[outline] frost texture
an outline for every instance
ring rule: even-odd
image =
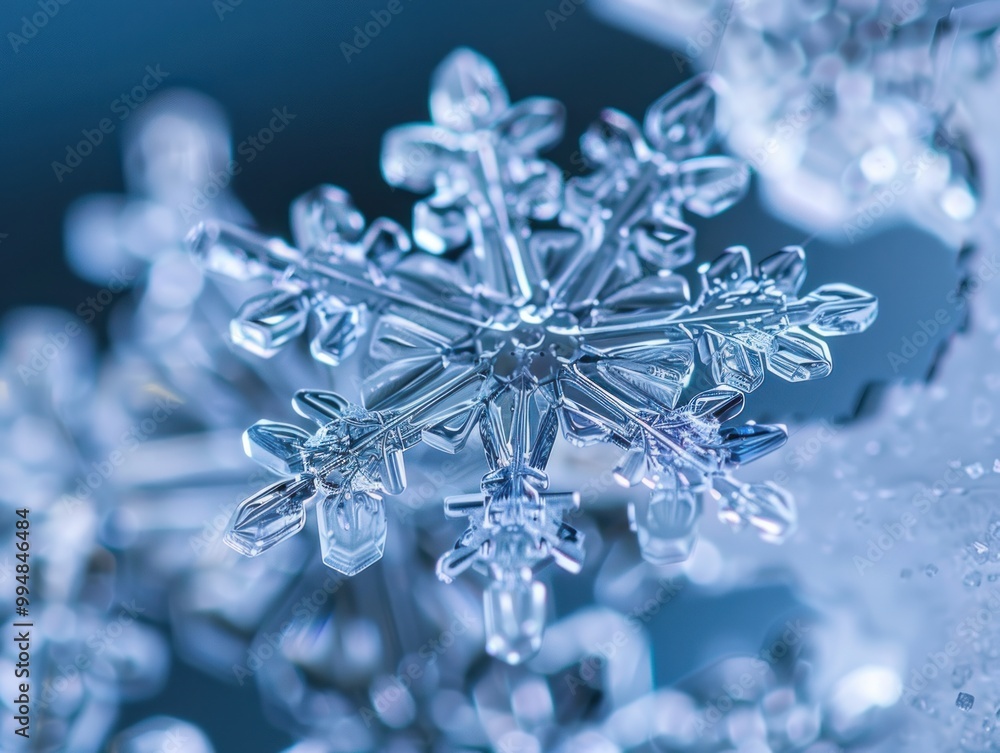
[[[994,136],[999,11],[996,2],[955,3],[938,0],[847,2],[800,0],[779,3],[684,0],[655,4],[640,0],[600,0],[591,6],[598,14],[667,45],[679,71],[713,69],[727,84],[719,108],[733,123],[726,142],[761,174],[764,193],[774,211],[812,229],[838,233],[849,241],[892,224],[883,217],[892,216],[920,225],[955,243],[966,240],[967,221],[983,208],[985,182],[975,163]],[[977,117],[976,109],[988,110],[986,117]]]
[[[343,189],[324,185],[297,200],[291,211],[295,246],[217,221],[202,222],[189,240],[206,267],[239,279],[270,278],[274,288],[247,300],[231,326],[233,341],[266,358],[303,334],[315,359],[336,368],[356,353],[365,366],[358,403],[327,391],[301,390],[294,398],[295,411],[315,424],[311,430],[261,420],[244,435],[247,452],[282,479],[245,500],[233,516],[226,540],[245,555],[256,555],[303,529],[308,508],[316,506],[324,563],[353,575],[382,556],[386,536],[385,496],[400,494],[407,484],[403,453],[421,443],[454,454],[477,432],[488,467],[479,492],[445,499],[446,515],[467,519],[467,531],[437,565],[446,582],[473,566],[491,579],[484,597],[488,650],[510,662],[520,662],[538,650],[545,617],[545,587],[535,576],[550,561],[576,572],[583,562],[583,538],[564,518],[580,503],[577,493],[549,489],[546,463],[560,433],[571,445],[613,444],[623,452],[614,474],[621,484],[649,486],[649,501],[633,506],[630,518],[647,559],[662,564],[685,558],[705,493],[715,500],[722,518],[736,527],[751,524],[770,540],[782,540],[796,520],[790,496],[772,484],[742,485],[729,471],[782,445],[784,427],[754,424],[726,427],[768,371],[792,382],[823,377],[832,367],[823,337],[861,332],[875,319],[876,299],[848,285],[828,285],[800,296],[805,270],[803,249],[789,246],[752,267],[747,249],[735,246],[699,268],[697,293],[676,270],[694,259],[694,233],[683,212],[712,217],[742,198],[749,176],[743,163],[707,152],[715,136],[713,82],[704,76],[670,92],[651,106],[641,126],[620,111],[606,110],[581,141],[594,173],[562,183],[560,171],[537,155],[562,135],[562,107],[551,99],[533,98],[512,104],[492,64],[469,50],[457,50],[435,72],[430,101],[432,123],[396,127],[385,136],[381,168],[391,185],[432,194],[414,207],[412,236],[387,218],[366,223]],[[688,390],[699,364],[710,389]]]
[[[1000,296],[997,254],[987,251],[969,261],[969,275],[950,303],[949,313],[960,317],[968,304],[971,322],[967,332],[954,338],[928,385],[895,385],[882,399],[877,413],[854,425],[801,431],[789,442],[787,452],[763,461],[748,473],[767,478],[790,461],[800,470],[788,483],[801,501],[799,534],[779,552],[739,551],[747,542],[733,543],[725,563],[731,583],[763,570],[790,572],[802,598],[832,616],[818,664],[848,668],[877,664],[891,679],[885,705],[894,705],[898,719],[881,751],[997,751],[1000,747],[998,666],[1000,582],[1000,443],[996,427],[1000,408]],[[998,243],[996,224],[980,226],[986,248]],[[992,172],[1000,160],[987,165]]]

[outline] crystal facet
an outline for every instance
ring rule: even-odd
[[[877,312],[875,297],[842,284],[799,295],[805,272],[803,249],[790,246],[753,267],[748,249],[735,246],[699,269],[701,286],[695,296],[677,268],[692,261],[694,233],[684,212],[712,217],[745,195],[749,174],[743,162],[706,152],[716,136],[714,79],[701,76],[662,98],[649,109],[642,126],[622,112],[607,109],[581,141],[594,172],[563,182],[557,169],[538,155],[562,135],[563,107],[551,99],[535,98],[512,104],[492,63],[464,48],[447,57],[433,77],[430,123],[396,127],[385,136],[381,169],[391,184],[431,194],[414,208],[413,244],[396,224],[380,218],[367,227],[344,190],[326,185],[300,198],[293,208],[296,247],[222,223],[205,221],[192,232],[191,246],[209,267],[239,278],[248,272],[273,282],[274,289],[246,303],[232,331],[238,344],[264,357],[308,330],[314,358],[334,367],[362,353],[362,379],[357,400],[314,391],[298,393],[295,410],[320,425],[313,435],[272,424],[259,424],[246,434],[250,454],[288,479],[247,500],[237,511],[229,540],[248,554],[263,549],[300,528],[302,510],[316,495],[324,563],[352,575],[381,558],[387,533],[383,497],[405,489],[403,453],[421,443],[456,453],[478,432],[486,465],[479,492],[446,499],[446,515],[467,519],[467,530],[438,564],[438,576],[448,581],[471,567],[491,578],[485,597],[489,651],[511,663],[523,661],[539,647],[545,615],[545,589],[535,576],[549,562],[576,573],[583,563],[582,535],[564,519],[580,504],[577,493],[550,490],[546,466],[560,434],[571,444],[609,443],[625,450],[614,477],[625,486],[646,484],[653,497],[631,507],[631,521],[646,559],[658,564],[682,561],[690,551],[704,492],[718,499],[720,517],[738,527],[750,523],[769,540],[781,540],[795,524],[791,498],[776,487],[740,485],[729,471],[780,446],[786,435],[781,426],[723,427],[770,371],[789,382],[823,377],[831,368],[829,350],[819,337],[865,330]],[[700,363],[707,367],[708,389],[688,390]]]

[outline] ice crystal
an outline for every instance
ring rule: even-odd
[[[1000,415],[1000,337],[1000,299],[995,254],[987,252],[969,260],[969,276],[952,305],[968,303],[972,320],[967,332],[954,338],[928,385],[896,385],[882,396],[878,411],[853,425],[818,433],[805,428],[790,440],[785,457],[768,458],[746,473],[768,478],[785,462],[794,461],[798,471],[788,485],[801,501],[799,535],[780,551],[739,551],[749,542],[733,542],[724,566],[732,578],[753,577],[759,567],[791,573],[803,598],[835,617],[836,626],[823,653],[841,663],[876,663],[892,671],[899,682],[898,721],[886,750],[929,751],[991,751],[1000,746],[1000,730],[994,713],[1000,700],[997,677],[997,613],[1000,609],[997,499],[1000,492],[997,473],[969,473],[967,469],[988,465],[997,455],[996,415]],[[991,227],[981,228],[987,248],[997,243],[995,218]],[[957,690],[977,701],[972,709],[955,702]]]
[[[624,451],[614,473],[623,486],[647,485],[651,496],[629,512],[645,556],[658,564],[682,560],[689,550],[705,492],[718,503],[720,517],[735,526],[751,525],[775,542],[786,536],[796,520],[790,497],[773,484],[743,485],[729,471],[783,444],[784,427],[754,424],[722,426],[742,411],[746,393],[759,387],[767,370],[790,382],[824,377],[832,367],[824,337],[863,331],[878,307],[873,296],[847,285],[826,285],[800,296],[805,270],[803,249],[789,246],[752,267],[747,249],[737,246],[700,267],[697,294],[677,269],[694,260],[694,231],[684,219],[685,211],[709,218],[728,208],[746,192],[747,170],[737,159],[707,153],[715,137],[713,81],[701,76],[653,103],[641,126],[620,111],[606,110],[582,139],[582,151],[596,170],[562,185],[561,172],[537,155],[562,135],[562,107],[552,99],[532,98],[513,104],[492,64],[469,50],[457,50],[435,72],[430,99],[432,122],[395,128],[384,139],[381,169],[391,185],[432,194],[414,207],[412,237],[390,219],[366,223],[343,189],[325,185],[299,198],[292,207],[294,245],[218,221],[202,222],[190,236],[194,251],[207,267],[237,279],[270,278],[274,289],[247,300],[231,326],[233,340],[257,355],[270,356],[305,332],[315,359],[336,368],[360,349],[364,374],[358,402],[328,391],[301,390],[293,405],[314,429],[260,420],[244,435],[247,453],[283,478],[239,505],[226,540],[241,553],[254,556],[303,529],[308,508],[316,507],[323,561],[340,572],[353,575],[381,557],[386,539],[385,495],[399,495],[407,485],[403,453],[421,443],[454,454],[478,431],[487,467],[479,492],[445,499],[446,515],[467,519],[467,531],[437,565],[446,582],[472,566],[490,577],[484,600],[489,651],[513,663],[538,649],[545,616],[545,587],[535,576],[550,561],[573,572],[583,564],[583,538],[565,519],[579,503],[578,493],[550,490],[546,466],[559,433],[572,445],[611,444]],[[688,388],[700,363],[713,387],[693,395]]]
[[[179,654],[206,671],[229,679],[262,621],[301,567],[309,548],[285,549],[276,557],[237,569],[238,555],[220,544],[225,524],[236,504],[252,487],[253,468],[238,451],[239,435],[264,404],[278,410],[295,381],[316,378],[308,359],[285,358],[281,364],[266,364],[232,349],[220,331],[235,309],[224,290],[191,261],[183,240],[192,223],[214,216],[247,223],[250,217],[230,191],[217,184],[232,154],[231,140],[221,107],[203,95],[188,90],[169,90],[149,101],[130,121],[122,139],[125,193],[89,195],[76,201],[67,214],[65,232],[68,260],[75,269],[93,282],[105,284],[113,273],[130,280],[132,290],[120,291],[110,307],[110,347],[94,392],[101,418],[92,427],[125,462],[102,484],[110,502],[102,532],[104,543],[113,548],[125,574],[118,586],[122,594],[138,598],[151,618],[170,621]],[[142,429],[155,417],[155,430]]]
[[[734,121],[727,143],[761,174],[765,193],[775,211],[817,230],[842,231],[849,242],[868,232],[884,216],[895,216],[925,227],[955,243],[967,239],[967,221],[982,207],[984,181],[974,162],[991,139],[995,110],[997,28],[1000,20],[995,3],[956,4],[942,0],[839,2],[732,3],[728,1],[651,3],[640,0],[601,0],[593,6],[599,14],[668,45],[679,71],[712,69],[728,83],[721,105]]]
[[[0,327],[0,473],[5,481],[0,496],[0,513],[13,531],[15,520],[28,521],[17,528],[22,548],[11,547],[0,562],[0,618],[12,636],[27,633],[30,652],[31,716],[26,725],[15,693],[8,692],[2,702],[4,713],[0,731],[6,740],[15,740],[15,730],[30,727],[24,750],[44,752],[68,750],[91,753],[104,749],[122,702],[147,698],[159,691],[166,679],[169,657],[165,640],[145,619],[146,602],[122,600],[114,555],[99,541],[100,515],[112,497],[107,479],[116,468],[95,430],[94,401],[96,364],[89,334],[68,312],[35,308],[9,311]],[[12,690],[15,665],[24,661],[24,643],[8,638],[0,651],[0,663],[12,679],[5,687]]]

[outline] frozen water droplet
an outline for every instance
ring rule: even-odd
[[[968,711],[971,710],[974,704],[974,696],[968,693],[960,692],[956,699],[955,705],[960,709],[964,711]]]
[[[964,585],[970,588],[975,588],[981,585],[982,579],[982,574],[978,571],[973,571],[965,576],[963,580]]]
[[[925,573],[928,578],[933,578],[939,572],[939,568],[933,564],[928,564],[925,569]]]
[[[541,582],[516,579],[508,581],[492,581],[484,593],[484,613],[488,653],[510,664],[518,664],[524,662],[536,653],[541,645],[545,621],[546,588]]]
[[[317,505],[321,546],[324,564],[346,575],[355,575],[382,558],[386,539],[386,518],[382,499],[375,494],[344,488],[324,498]]]
[[[629,515],[632,528],[636,532],[641,552],[646,561],[658,566],[685,561],[689,556],[694,542],[700,507],[697,498],[688,490],[660,489],[653,492],[648,499],[632,502],[629,507]]]

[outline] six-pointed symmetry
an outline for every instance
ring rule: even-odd
[[[799,297],[805,273],[803,249],[790,246],[752,267],[747,250],[737,246],[700,268],[697,296],[676,269],[694,259],[693,234],[683,212],[712,217],[743,197],[749,176],[742,162],[708,154],[715,132],[713,81],[706,76],[691,81],[654,102],[641,126],[619,111],[607,110],[581,140],[593,173],[568,179],[537,154],[562,136],[563,107],[551,99],[533,98],[512,105],[492,64],[469,50],[459,49],[435,73],[430,100],[432,122],[395,128],[385,137],[381,167],[388,183],[431,195],[414,207],[412,236],[389,219],[367,224],[343,190],[327,185],[301,197],[291,210],[295,247],[230,225],[206,222],[192,232],[192,247],[208,267],[237,278],[271,277],[275,288],[246,302],[231,326],[234,341],[265,357],[306,331],[314,357],[336,368],[361,346],[364,378],[357,404],[330,392],[307,390],[295,395],[294,409],[317,424],[315,431],[262,420],[246,432],[248,453],[283,478],[243,502],[234,515],[227,542],[253,556],[304,528],[307,508],[316,505],[324,562],[350,575],[379,559],[387,536],[383,497],[405,489],[404,451],[420,443],[454,454],[478,431],[487,464],[479,492],[445,499],[446,515],[468,518],[468,529],[437,566],[446,581],[473,565],[490,578],[484,599],[489,652],[511,662],[523,661],[540,645],[545,613],[545,587],[535,576],[550,561],[574,572],[583,564],[582,536],[561,518],[580,502],[577,493],[549,490],[546,464],[560,433],[571,445],[613,444],[624,452],[614,472],[621,484],[649,486],[649,498],[628,510],[644,556],[655,564],[682,561],[690,551],[703,493],[711,494],[722,518],[736,526],[752,524],[771,540],[780,540],[795,524],[791,499],[772,484],[744,485],[731,478],[730,469],[780,446],[784,428],[753,423],[724,429],[768,371],[793,382],[826,376],[831,369],[829,350],[818,336],[861,332],[874,320],[878,304],[871,295],[847,285],[828,285]],[[714,386],[694,395],[688,387],[699,363]]]

